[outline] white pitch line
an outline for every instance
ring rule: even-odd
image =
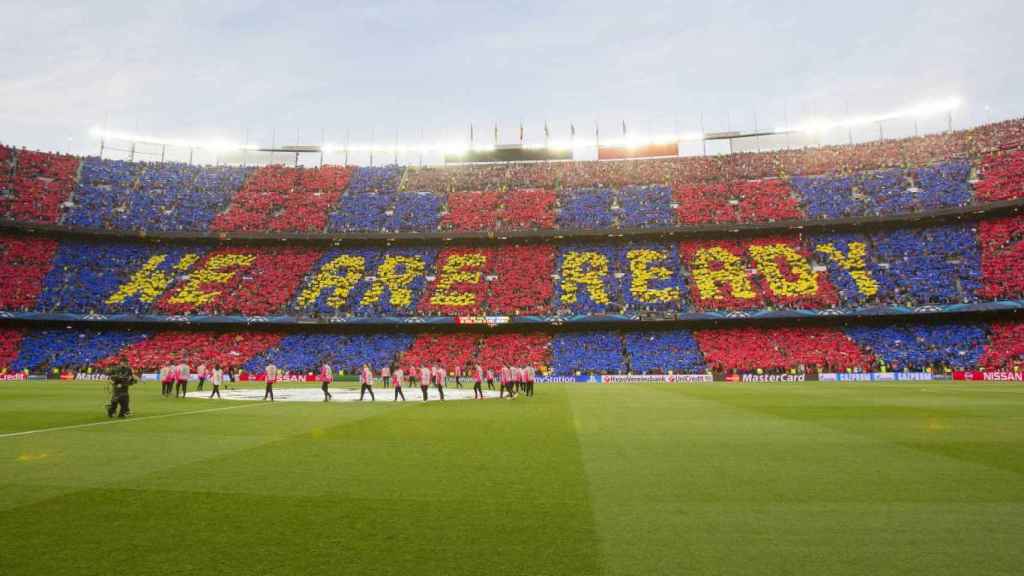
[[[124,419],[120,418],[83,424],[40,429],[9,433],[0,434],[0,438],[5,438],[29,435],[39,433],[83,428],[120,423],[165,418],[183,415],[188,415],[229,410],[265,405],[264,403],[247,404],[234,406],[173,413],[139,417],[131,417]]]

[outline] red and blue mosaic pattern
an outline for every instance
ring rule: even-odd
[[[1017,267],[1021,222],[1013,218],[982,221],[980,225],[961,224],[859,234],[766,236],[739,240],[687,240],[677,245],[657,242],[614,242],[506,245],[495,247],[409,248],[305,248],[239,244],[230,246],[197,243],[101,242],[66,240],[60,243],[38,237],[0,236],[0,305],[3,310],[92,314],[235,315],[252,316],[287,315],[300,318],[345,315],[354,316],[616,314],[652,312],[849,309],[867,305],[919,306],[976,302],[980,299],[1016,299],[1024,295],[1024,278]]]
[[[259,373],[268,362],[295,372],[313,372],[325,361],[350,374],[366,362],[377,370],[390,363],[409,369],[435,365],[468,373],[478,363],[487,368],[528,363],[556,375],[615,373],[682,373],[811,370],[825,371],[920,370],[935,366],[958,368],[1016,369],[1024,362],[1024,322],[971,323],[901,323],[840,328],[818,327],[755,327],[643,331],[577,331],[548,334],[534,332],[493,334],[463,333],[371,333],[354,335],[249,331],[205,331],[54,328],[38,329],[0,329],[0,370],[25,368],[38,372],[54,369],[77,369],[90,365],[102,368],[126,359],[136,370],[153,370],[169,362],[237,368]]]

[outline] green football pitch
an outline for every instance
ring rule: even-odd
[[[1024,570],[1024,387],[1006,383],[895,383],[539,385],[535,398],[475,401],[390,403],[273,403],[162,398],[152,382],[135,388],[132,418],[109,421],[102,413],[103,383],[0,382],[0,574],[399,574],[403,575],[676,574],[1021,574]]]

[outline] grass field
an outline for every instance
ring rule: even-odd
[[[542,574],[1022,574],[1024,564],[1024,386],[1002,383],[540,385],[534,399],[392,404],[261,403],[162,399],[153,383],[135,388],[132,419],[106,423],[102,383],[0,382],[0,574],[439,574],[533,575]],[[13,433],[92,423],[104,424],[17,435]]]

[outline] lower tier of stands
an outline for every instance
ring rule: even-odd
[[[532,365],[549,375],[602,374],[732,373],[763,371],[854,372],[964,369],[1015,370],[1024,359],[1024,323],[1015,321],[977,322],[929,323],[911,322],[833,327],[808,326],[756,327],[620,331],[470,332],[444,333],[407,332],[325,333],[236,329],[232,331],[60,328],[0,328],[0,368],[44,374],[54,371],[105,367],[124,359],[135,369],[152,370],[169,362],[213,366],[260,373],[269,362],[292,372],[313,372],[325,361],[350,374],[365,363],[377,369],[389,365],[411,368],[426,364],[464,372],[478,364],[491,369],[505,364]]]

